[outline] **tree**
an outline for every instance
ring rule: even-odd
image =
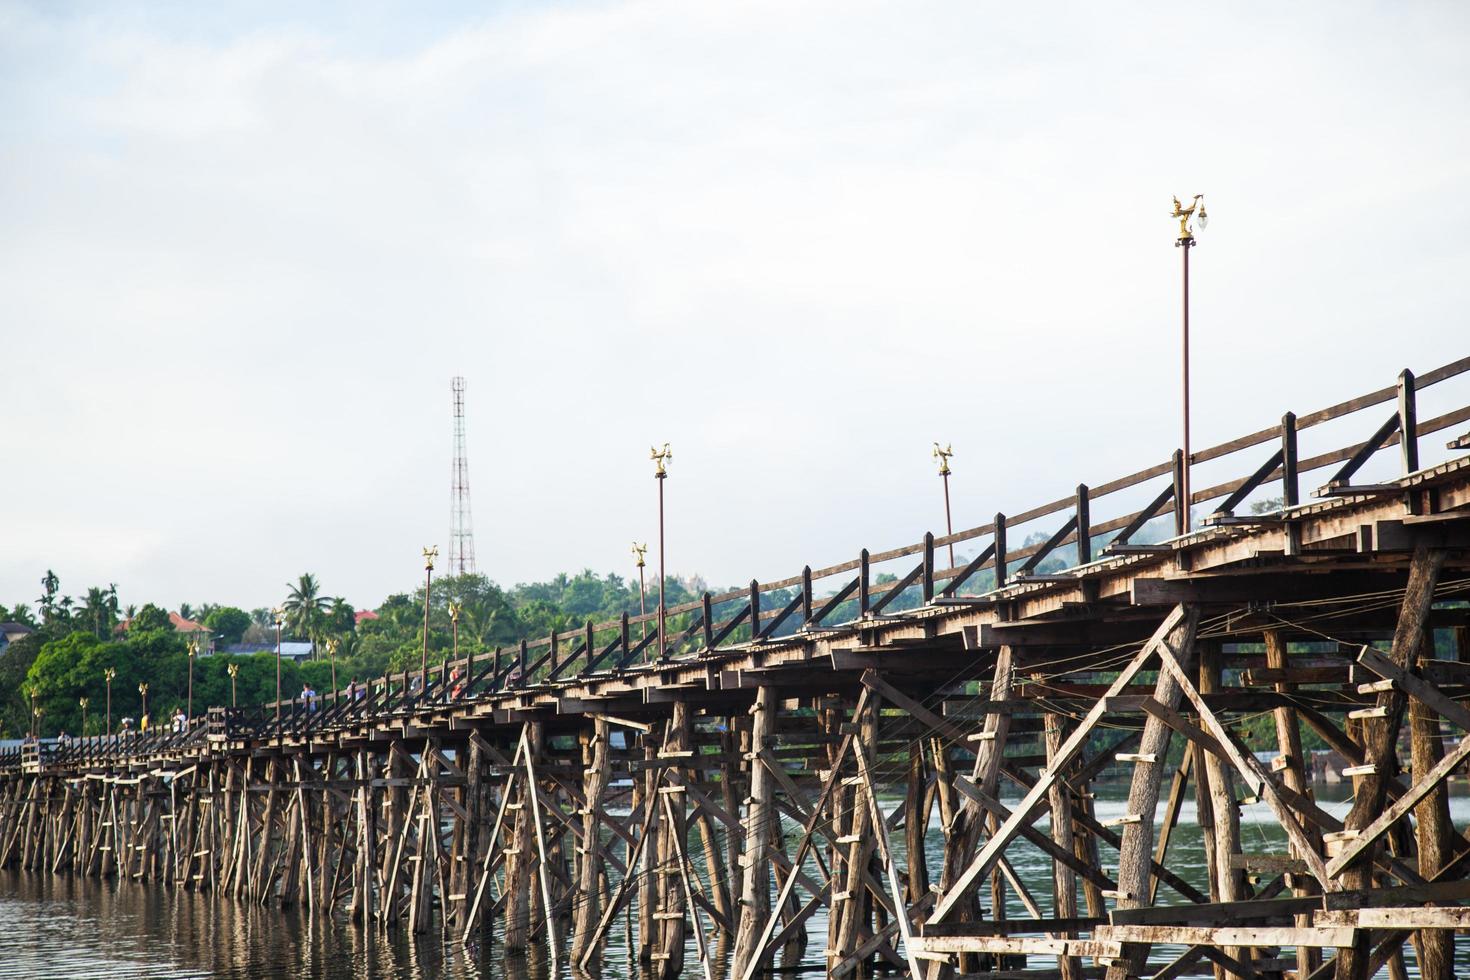
[[[355,609],[341,597],[331,598],[330,607],[325,613],[323,623],[323,629],[325,633],[339,637],[351,634],[355,628]]]
[[[205,617],[203,625],[218,637],[223,645],[231,645],[240,643],[246,630],[251,624],[251,616],[237,607],[221,606],[216,608]]]
[[[115,586],[109,591],[96,586],[88,589],[78,618],[82,627],[90,630],[97,639],[104,639],[111,635],[112,630],[116,623],[116,606]]]
[[[182,619],[191,620],[194,618],[194,611],[189,603],[179,603],[179,614]]]
[[[301,574],[294,585],[288,583],[289,594],[282,607],[286,614],[286,625],[292,634],[312,640],[315,648],[316,639],[320,633],[325,611],[332,605],[332,599],[321,594],[319,583],[311,573]]]
[[[34,628],[38,626],[37,621],[25,603],[18,603],[7,611],[0,605],[0,621],[19,623]]]
[[[163,630],[172,631],[172,625],[168,613],[164,610],[152,603],[145,603],[131,618],[128,626],[129,632],[141,632]]]

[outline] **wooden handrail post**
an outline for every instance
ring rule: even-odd
[[[1087,484],[1079,484],[1076,491],[1076,511],[1077,525],[1076,529],[1078,565],[1085,565],[1091,562],[1092,557],[1090,521],[1090,492]]]
[[[1403,469],[1404,476],[1419,470],[1419,467],[1415,378],[1411,370],[1405,369],[1398,376],[1398,410]]]
[[[813,588],[811,567],[807,565],[803,569],[801,577],[802,601],[802,617],[804,625],[810,623],[813,611]]]
[[[1295,507],[1300,503],[1298,470],[1297,421],[1295,414],[1288,411],[1282,419],[1281,451],[1282,455],[1283,505],[1287,507]]]
[[[870,607],[870,554],[867,548],[861,550],[859,562],[859,616],[866,616]]]
[[[1181,536],[1185,534],[1188,528],[1188,520],[1190,503],[1186,498],[1185,470],[1182,450],[1176,450],[1172,456],[1174,499],[1175,531],[1176,536]]]
[[[519,676],[518,686],[523,686],[527,680],[525,676],[528,660],[528,643],[524,638],[519,642],[517,669]]]
[[[549,672],[555,672],[558,666],[559,654],[559,649],[558,636],[554,627],[549,636],[549,656],[548,660],[549,668]]]
[[[1006,584],[1007,578],[1006,516],[1002,513],[996,513],[994,527],[994,538],[995,588],[1001,588]]]
[[[932,532],[926,532],[923,544],[923,559],[922,586],[923,600],[926,605],[931,603],[934,597],[934,574],[935,570],[934,541],[934,536]]]
[[[702,597],[703,630],[704,650],[712,649],[714,641],[714,631],[712,593],[705,591]]]
[[[584,642],[584,667],[591,665],[595,654],[593,649],[594,637],[594,622],[590,617],[586,622]]]
[[[619,640],[620,650],[618,656],[614,661],[614,665],[620,664],[628,655],[630,650],[630,636],[629,615],[626,610],[621,613],[619,620]]]
[[[749,603],[751,630],[751,640],[753,641],[759,638],[760,622],[760,586],[758,580],[752,578],[749,589]]]

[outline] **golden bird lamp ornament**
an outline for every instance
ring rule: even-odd
[[[667,476],[666,465],[672,461],[672,454],[669,443],[665,442],[661,450],[651,447],[651,458],[656,464],[655,477],[661,479]]]
[[[1193,198],[1191,203],[1188,207],[1184,207],[1177,196],[1173,198],[1173,210],[1170,216],[1180,221],[1180,230],[1179,241],[1192,240],[1194,236],[1190,224],[1191,219],[1198,217],[1200,230],[1206,229],[1208,222],[1208,216],[1204,206],[1202,194],[1197,194]]]
[[[947,445],[941,448],[940,444],[937,441],[933,443],[932,457],[940,461],[939,475],[946,476],[950,474],[949,459],[954,454],[951,445]]]

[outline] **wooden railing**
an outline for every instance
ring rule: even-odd
[[[741,630],[757,642],[828,627],[835,613],[851,604],[858,620],[879,617],[909,589],[924,606],[972,602],[984,596],[962,591],[990,571],[987,592],[1055,577],[1038,574],[1043,562],[1070,553],[1064,572],[1125,554],[1169,549],[1165,544],[1134,544],[1133,539],[1151,522],[1172,516],[1172,535],[1184,535],[1186,508],[1177,506],[1185,473],[1181,452],[1164,461],[1091,488],[1084,484],[1056,500],[947,535],[925,534],[919,542],[876,553],[863,549],[856,558],[791,576],[670,606],[666,619],[688,618],[681,624],[670,623],[665,662],[708,655]],[[1460,407],[1426,420],[1417,416],[1418,393],[1470,372],[1470,356],[1417,376],[1406,370],[1391,385],[1302,416],[1287,413],[1279,424],[1193,453],[1192,467],[1269,445],[1271,451],[1249,462],[1250,473],[1190,493],[1190,507],[1219,501],[1204,521],[1205,526],[1279,521],[1302,502],[1301,477],[1337,465],[1316,497],[1372,493],[1381,488],[1351,484],[1351,480],[1374,455],[1397,445],[1403,475],[1419,470],[1419,442],[1424,437],[1470,422],[1470,390],[1458,400]],[[426,671],[403,671],[368,682],[360,698],[349,698],[347,689],[328,693],[312,707],[297,699],[262,705],[253,722],[238,714],[228,721],[231,734],[302,736],[356,719],[406,713],[490,693],[537,687],[577,677],[613,675],[650,661],[659,648],[657,611],[581,627],[435,665]],[[1299,458],[1297,440],[1303,431],[1393,402],[1394,410],[1362,439],[1310,458]],[[1162,487],[1142,508],[1095,521],[1110,497],[1164,478]],[[1279,481],[1282,506],[1272,514],[1241,516],[1234,512],[1253,492]],[[1060,515],[1063,521],[1040,542],[1011,550],[1008,539],[1017,528]],[[166,749],[169,743],[150,733],[145,739],[74,749],[101,754]],[[988,539],[977,554],[954,567],[938,567],[938,549]],[[874,567],[916,556],[918,561],[890,582],[874,582]],[[1463,435],[1448,443],[1450,450],[1470,448],[1470,439]],[[202,726],[180,736],[188,741],[204,737]],[[818,594],[817,584],[836,577],[837,583]]]

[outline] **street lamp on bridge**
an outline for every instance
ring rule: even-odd
[[[339,646],[339,639],[333,636],[326,641],[330,661],[331,671],[332,695],[332,702],[335,706],[338,700],[338,691],[337,676],[335,666],[335,654]]]
[[[451,601],[448,605],[448,610],[451,622],[452,632],[452,648],[451,661],[458,662],[458,628],[462,610],[462,603]]]
[[[666,572],[665,555],[664,484],[667,477],[667,464],[672,462],[672,454],[669,443],[664,442],[662,450],[651,448],[651,458],[656,464],[655,476],[658,488],[659,536],[659,579],[658,633],[659,659],[663,660],[667,657],[666,640],[666,617],[665,584]]]
[[[648,547],[646,543],[640,544],[635,541],[632,545],[632,553],[635,557],[639,578],[640,600],[640,613],[642,632],[642,638],[646,638],[647,626],[646,617],[645,558]]]
[[[227,665],[227,672],[231,681],[231,708],[237,707],[236,688],[236,681],[239,670],[239,664],[232,662]]]
[[[430,605],[430,594],[432,575],[435,560],[438,554],[437,546],[423,548],[424,565],[426,576],[424,610],[424,622],[420,681],[419,685],[421,693],[427,689],[427,660],[429,640]]]
[[[198,639],[191,639],[188,644],[188,688],[186,714],[187,719],[191,722],[193,718],[192,709],[192,682],[195,660],[199,647]]]
[[[1179,220],[1180,224],[1176,246],[1182,249],[1182,412],[1183,419],[1182,475],[1179,499],[1175,501],[1176,508],[1181,508],[1182,526],[1187,533],[1191,529],[1190,510],[1191,503],[1190,402],[1190,347],[1189,324],[1190,310],[1189,287],[1189,253],[1196,243],[1190,221],[1197,217],[1201,231],[1208,225],[1208,218],[1202,195],[1196,194],[1187,208],[1183,206],[1177,197],[1173,197],[1173,210],[1170,216]]]
[[[110,736],[111,732],[111,684],[116,675],[116,668],[109,667],[104,670],[103,674],[106,685],[106,734]]]
[[[932,458],[939,460],[939,473],[943,482],[944,501],[946,522],[946,536],[953,535],[949,487],[949,478],[951,471],[948,460],[954,455],[951,444],[947,444],[942,448],[936,440],[933,444]],[[949,554],[949,564],[952,569],[955,564],[953,542],[948,544]]]
[[[140,682],[138,688],[142,701],[142,708],[140,726],[145,729],[149,722],[147,700],[149,686],[148,682]]]
[[[81,735],[85,738],[87,730],[87,711],[89,700],[87,696],[80,696],[78,702],[82,712],[82,722]]]
[[[284,610],[280,607],[274,607],[271,613],[276,632],[276,678],[275,721],[279,727],[281,712],[282,686],[281,668],[282,654],[282,629],[284,618]]]

